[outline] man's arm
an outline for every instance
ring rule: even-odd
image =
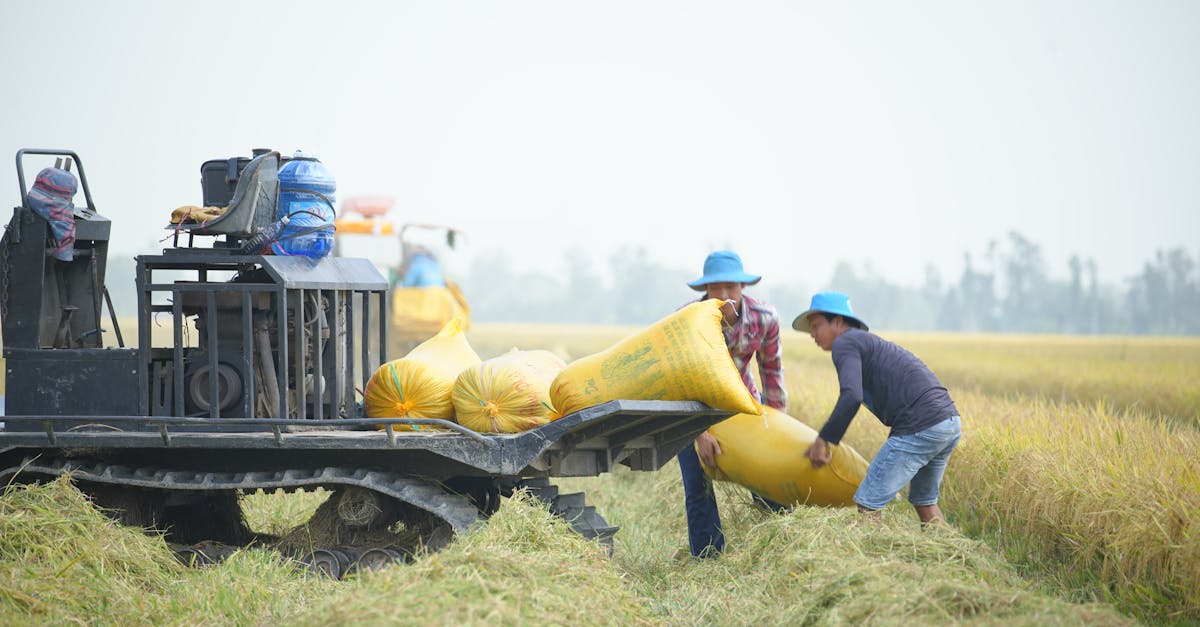
[[[778,320],[778,316],[771,316],[767,324],[765,336],[757,353],[760,377],[763,386],[762,397],[764,404],[785,412],[787,407],[787,393],[784,387],[782,357],[782,345]]]
[[[862,388],[861,357],[857,348],[839,347],[835,341],[834,352],[834,362],[839,376],[840,388],[839,398],[829,418],[814,441],[804,452],[804,456],[810,460],[815,469],[831,462],[831,452],[828,448],[827,444],[838,444],[856,413],[862,402]]]
[[[838,444],[861,405],[863,399],[862,382],[862,365],[861,356],[856,346],[852,346],[847,342],[840,342],[834,345],[833,358],[838,374],[840,389],[839,397],[829,418],[820,431],[820,437],[828,443]]]

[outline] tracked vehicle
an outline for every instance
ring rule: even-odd
[[[69,474],[77,486],[124,522],[159,529],[187,559],[204,561],[230,548],[257,544],[281,547],[280,539],[255,536],[242,521],[238,495],[259,491],[328,490],[331,497],[320,509],[337,526],[328,546],[283,547],[286,552],[335,577],[356,566],[371,568],[422,550],[435,549],[485,523],[503,496],[523,486],[581,533],[610,546],[615,529],[579,494],[560,494],[550,478],[596,476],[622,465],[640,471],[655,471],[706,428],[732,414],[695,402],[615,400],[571,414],[531,431],[510,435],[481,434],[444,420],[365,417],[360,395],[369,377],[387,358],[387,280],[366,260],[341,257],[314,259],[247,252],[275,219],[280,154],[258,150],[253,158],[230,159],[215,177],[203,166],[204,206],[227,206],[223,214],[205,222],[177,223],[162,254],[137,256],[134,271],[138,300],[136,346],[127,346],[106,288],[108,243],[112,223],[96,210],[80,158],[71,151],[25,149],[16,156],[21,199],[4,233],[1,308],[7,394],[0,439],[0,481],[37,482]],[[63,241],[30,197],[25,174],[26,161],[52,158],[77,174],[85,202],[70,211],[75,240],[69,255],[61,254]]]

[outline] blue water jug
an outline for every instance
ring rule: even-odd
[[[278,172],[279,190],[277,205],[277,219],[288,218],[281,235],[270,247],[276,255],[303,255],[317,260],[329,254],[333,246],[335,212],[334,208],[336,184],[332,174],[315,156],[297,150],[291,159]]]

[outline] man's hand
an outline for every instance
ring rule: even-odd
[[[810,446],[804,451],[804,456],[810,460],[814,468],[819,468],[831,462],[831,452],[825,440],[818,436]]]
[[[705,430],[696,440],[696,448],[699,459],[703,465],[709,468],[716,468],[716,456],[722,453],[721,447],[715,437]]]
[[[736,301],[730,299],[726,299],[719,308],[722,314],[723,324],[731,327],[736,325],[738,320],[738,312],[736,306]]]

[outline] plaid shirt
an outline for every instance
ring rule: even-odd
[[[762,403],[782,411],[786,411],[787,395],[783,382],[782,349],[778,315],[774,307],[743,294],[743,305],[736,325],[723,327],[724,337],[732,359],[750,393]],[[751,357],[757,354],[758,368],[764,391],[760,393],[751,375],[749,367]],[[702,296],[697,302],[706,299]]]

